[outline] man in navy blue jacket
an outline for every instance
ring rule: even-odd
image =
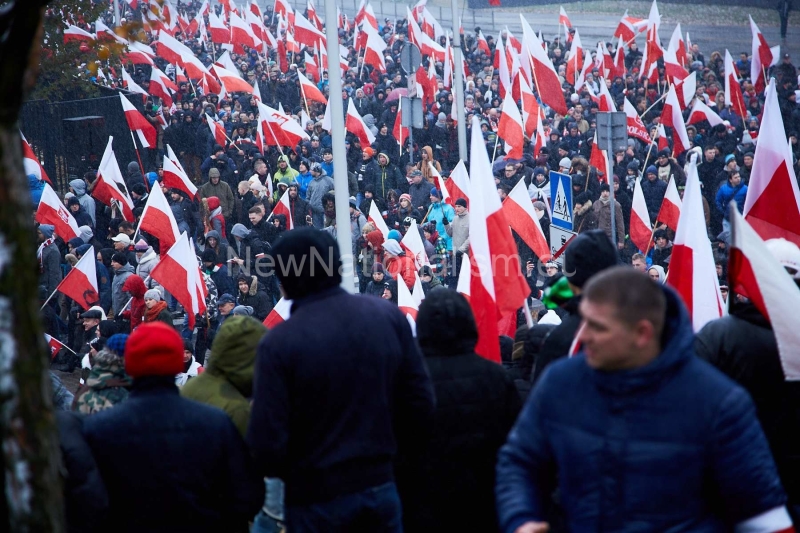
[[[331,533],[357,531],[393,532],[402,530],[400,503],[393,478],[393,459],[399,446],[412,445],[427,436],[434,408],[433,388],[407,321],[397,307],[381,299],[349,294],[341,288],[341,260],[336,242],[328,233],[311,228],[288,231],[276,242],[271,252],[284,297],[293,300],[290,319],[271,330],[259,345],[255,370],[253,403],[247,439],[262,475],[284,479],[287,529],[293,533],[320,532]]]
[[[498,458],[496,496],[501,530],[505,533],[533,533],[547,531],[546,501],[557,487],[569,531],[682,531],[705,532],[730,531],[737,526],[749,531],[778,531],[792,527],[777,471],[748,393],[694,354],[691,321],[676,293],[653,282],[644,274],[625,267],[614,267],[595,276],[584,289],[580,309],[583,321],[579,338],[583,348],[577,356],[552,363],[535,387]]]

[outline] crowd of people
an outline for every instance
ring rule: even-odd
[[[625,75],[604,81],[600,63],[577,89],[567,81],[566,62],[574,31],[545,43],[562,85],[569,112],[563,117],[541,101],[545,141],[540,149],[525,137],[522,159],[508,158],[498,132],[502,106],[493,37],[465,33],[465,100],[455,103],[443,63],[424,57],[438,78],[434,97],[425,102],[424,127],[413,129],[414,144],[395,138],[398,102],[392,95],[409,84],[398,59],[408,40],[407,21],[385,19],[376,29],[386,42],[384,73],[365,61],[354,40],[355,22],[339,29],[347,54],[341,99],[354,105],[377,140],[367,147],[353,131],[346,134],[346,161],[334,161],[324,105],[303,99],[297,72],[311,77],[304,54],[267,49],[232,53],[199,36],[174,33],[207,66],[226,53],[243,79],[256,86],[263,102],[296,117],[310,138],[296,146],[258,146],[258,107],[253,94],[204,94],[198,80],[179,81],[175,67],[158,56],[153,61],[179,86],[171,109],[155,96],[147,97],[143,114],[158,128],[157,144],[125,167],[125,188],[133,201],[134,221],[125,220],[119,204],[105,205],[93,197],[97,172],[71,177],[62,201],[80,227],[80,236],[65,242],[50,224],[38,224],[40,295],[45,332],[66,346],[53,355],[52,370],[71,373],[81,368],[81,387],[69,392],[52,371],[58,409],[59,423],[68,476],[65,489],[68,522],[73,531],[280,531],[457,531],[677,530],[720,531],[746,525],[763,532],[765,514],[781,523],[800,516],[799,390],[784,378],[770,322],[748,299],[728,289],[729,202],[744,208],[765,97],[748,78],[750,57],[743,53],[737,62],[748,116],[740,117],[725,101],[724,63],[716,50],[707,59],[695,44],[687,48],[687,68],[698,76],[695,97],[708,104],[725,122],[713,127],[705,121],[688,126],[690,149],[673,158],[673,148],[655,148],[668,76],[661,61],[653,84],[639,77],[643,59],[635,41],[626,44]],[[464,106],[468,127],[477,116],[492,168],[494,183],[502,202],[521,180],[549,245],[551,170],[571,175],[575,239],[566,247],[562,264],[543,260],[514,232],[533,313],[533,328],[519,311],[515,337],[500,336],[501,366],[476,355],[477,328],[469,302],[456,291],[461,266],[470,254],[469,201],[448,201],[443,185],[460,160],[453,106]],[[688,157],[694,157],[702,187],[706,226],[724,297],[731,293],[730,314],[693,334],[686,308],[666,284],[675,230],[656,220],[671,179],[682,196]],[[150,275],[166,253],[158,239],[137,227],[154,187],[163,191],[180,232],[192,238],[207,295],[206,308],[188,328],[187,309]],[[633,137],[611,156],[612,177],[590,163],[602,82],[620,110],[628,98],[655,141],[649,145]],[[797,72],[787,53],[772,67],[786,135],[798,170],[800,118]],[[56,290],[61,279],[92,248],[99,287],[89,308]],[[638,181],[653,225],[653,248],[641,251],[629,238],[633,191]],[[198,189],[195,197],[165,185],[161,163],[168,144]],[[347,166],[350,228],[336,228],[333,169]],[[314,261],[338,263],[354,258],[357,296],[340,290],[341,274],[311,275]],[[775,258],[800,285],[800,249],[787,241],[768,242]],[[423,295],[413,333],[398,306],[399,283]],[[103,65],[109,74],[127,67],[133,80],[147,87],[149,65]],[[292,301],[290,317],[268,331],[264,325],[282,298]],[[266,5],[263,24],[282,41],[283,24]],[[183,20],[194,20],[203,7],[195,0],[176,4]],[[339,254],[335,233],[350,230],[354,248]],[[274,266],[291,257],[310,259],[292,274]],[[408,232],[418,232],[424,251],[417,257],[406,246]],[[149,5],[123,7],[123,17],[141,21]],[[207,122],[223,124],[228,140],[219,145]],[[326,70],[321,70],[316,85],[330,99]],[[123,87],[114,74],[91,82]],[[143,30],[139,36],[150,43],[157,35]]]

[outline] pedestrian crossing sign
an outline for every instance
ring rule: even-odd
[[[550,171],[551,197],[551,202],[552,224],[564,229],[572,231],[573,227],[573,204],[571,180],[571,175]]]

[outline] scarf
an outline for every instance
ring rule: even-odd
[[[156,303],[152,308],[146,310],[144,317],[144,322],[152,322],[156,320],[159,314],[163,311],[167,309],[167,303],[162,300]]]
[[[599,199],[600,202],[604,205],[608,205],[610,202],[610,197],[608,198],[603,198],[602,195]]]
[[[215,209],[210,212],[210,218],[213,218],[222,214],[222,208],[221,206]]]
[[[55,242],[55,236],[45,240],[39,247],[36,252],[39,265],[39,272],[42,273],[44,269],[42,260],[43,250]]]
[[[431,234],[429,240],[430,243],[435,246],[439,237],[438,230],[434,230]]]

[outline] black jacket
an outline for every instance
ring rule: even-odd
[[[399,458],[397,470],[398,486],[402,502],[404,530],[412,532],[474,531],[489,532],[498,530],[493,495],[496,457],[521,408],[520,398],[512,380],[503,367],[473,353],[448,354],[426,351],[426,361],[437,399],[431,440],[418,452]]]
[[[759,420],[767,438],[783,484],[791,504],[800,504],[800,405],[800,383],[785,380],[775,337],[769,323],[752,304],[735,304],[729,316],[708,323],[696,336],[694,346],[698,356],[708,361],[747,390],[754,402]]]
[[[261,322],[265,319],[273,307],[269,297],[254,274],[249,281],[249,289],[246,293],[242,293],[240,289],[237,293],[237,304],[241,305],[253,307],[253,316]]]
[[[106,488],[90,449],[82,434],[83,417],[75,413],[57,410],[55,413],[59,436],[62,459],[65,473],[64,486],[64,499],[67,531],[72,533],[102,531],[100,527],[108,510],[109,499]]]
[[[581,318],[578,309],[581,299],[580,295],[574,297],[564,304],[563,309],[567,312],[562,317],[562,323],[553,329],[544,341],[540,351],[534,362],[534,370],[532,376],[532,380],[535,384],[548,365],[557,359],[567,356],[580,326]]]
[[[110,499],[109,529],[119,532],[189,532],[247,531],[247,526],[264,502],[264,480],[255,472],[247,449],[235,426],[223,411],[182,398],[172,377],[148,377],[135,379],[128,399],[114,408],[93,415],[84,421],[84,433],[106,484]]]
[[[259,345],[255,371],[253,403],[247,440],[257,462],[257,471],[268,476],[280,477],[286,483],[286,506],[329,501],[339,495],[354,493],[393,481],[392,461],[400,439],[421,439],[428,430],[434,405],[433,390],[407,320],[396,307],[380,299],[347,294],[343,289],[336,287],[294,301],[289,319],[270,330]]]

